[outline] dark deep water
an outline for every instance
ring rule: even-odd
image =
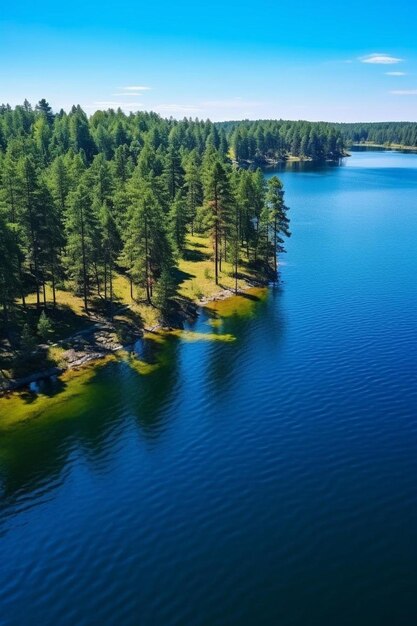
[[[0,626],[144,625],[239,625],[402,626],[417,622],[417,155],[388,152],[357,152],[341,166],[282,172],[294,232],[282,261],[282,284],[254,306],[252,315],[227,317],[218,327],[203,314],[191,331],[211,334],[219,340],[185,341],[175,337],[156,349],[156,371],[141,375],[121,361],[102,368],[73,395],[45,410],[39,419],[0,435]],[[155,351],[146,344],[143,356],[152,362]],[[230,334],[236,341],[221,341]]]

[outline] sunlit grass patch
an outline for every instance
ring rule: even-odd
[[[223,325],[223,321],[220,317],[218,318],[209,318],[206,323],[210,326],[214,328],[218,328],[222,326]]]
[[[170,335],[176,336],[185,341],[192,342],[204,341],[207,342],[231,342],[235,341],[236,337],[232,334],[228,333],[216,334],[218,333],[204,333],[196,332],[185,330],[174,330],[169,332]]]
[[[69,291],[57,289],[56,292],[56,301],[58,305],[66,306],[77,315],[82,317],[86,316],[84,309],[83,299]],[[50,308],[52,306],[53,296],[51,285],[46,285],[46,299]],[[36,293],[31,293],[26,298],[26,304],[36,304]],[[41,294],[41,305],[43,302],[43,294]]]
[[[225,299],[208,302],[204,307],[204,308],[220,317],[243,316],[248,316],[253,313],[257,303],[265,298],[267,294],[267,288],[261,287],[257,287],[255,288],[250,288],[241,294],[235,295]]]
[[[219,274],[219,284],[215,285],[214,278],[213,249],[212,243],[209,237],[194,235],[195,236],[188,235],[186,249],[183,258],[179,260],[178,268],[182,279],[179,283],[179,294],[184,297],[194,301],[212,297],[218,293],[221,289],[229,289],[232,293],[235,288],[234,268],[232,263],[223,260],[222,265],[222,270]],[[238,289],[243,289],[247,284],[246,279],[256,279],[256,273],[246,268],[243,275],[240,266],[239,271],[240,275],[237,283]]]

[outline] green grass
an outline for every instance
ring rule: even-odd
[[[36,333],[37,325],[41,311],[36,308],[36,293],[31,293],[26,299],[26,310],[21,306],[16,307],[14,318],[9,330],[10,341],[3,341],[0,345],[0,371],[6,378],[26,375],[32,371],[62,364],[62,353],[65,349],[50,345],[70,337],[76,333],[87,329],[105,316],[104,301],[97,297],[91,299],[89,315],[84,310],[83,299],[69,291],[61,289],[56,291],[56,307],[52,307],[52,289],[47,285],[46,290],[47,309],[46,313],[52,324],[52,329],[46,346],[32,355],[19,353],[19,334],[24,324],[28,324],[34,337],[35,343],[42,343]],[[210,299],[222,290],[235,290],[234,268],[230,262],[223,262],[217,286],[214,281],[213,247],[210,238],[197,235],[188,235],[183,257],[179,259],[175,272],[175,277],[178,287],[178,299],[195,303],[203,298]],[[146,303],[144,289],[133,288],[133,300],[131,297],[129,280],[125,275],[117,274],[114,279],[114,320],[117,337],[121,343],[128,343],[133,328],[152,328],[158,325],[160,315],[156,308]],[[255,280],[259,278],[254,270],[249,268],[242,251],[243,259],[239,268],[238,289],[247,288],[247,280]],[[227,314],[228,305],[221,305]]]
[[[179,279],[179,294],[183,297],[195,302],[199,300],[203,297],[208,298],[212,297],[222,289],[228,289],[235,290],[234,266],[229,262],[222,262],[222,270],[219,274],[219,285],[215,285],[214,278],[213,248],[210,239],[206,237],[189,235],[187,238],[187,244],[184,254],[184,258],[180,260],[178,265]],[[255,280],[260,278],[255,271],[248,268],[244,257],[243,262],[239,268],[238,289],[241,289],[247,286],[247,280]]]

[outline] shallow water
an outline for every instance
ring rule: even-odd
[[[50,396],[0,402],[0,415],[23,410],[33,419],[14,427],[0,429],[0,625],[185,625],[374,625],[413,624],[417,618],[417,360],[415,353],[417,334],[417,155],[380,152],[356,152],[339,167],[294,166],[282,171],[293,234],[281,263],[281,283],[266,294],[249,294],[244,306],[220,318],[217,311],[204,312],[184,337],[172,336],[161,342],[150,339],[138,346],[141,362],[120,358],[76,378],[43,389]]]

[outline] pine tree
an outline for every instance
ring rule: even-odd
[[[52,111],[52,109],[48,102],[47,102],[43,97],[38,103],[35,108],[35,110],[41,114],[45,119],[50,126],[53,123],[54,119],[54,115]]]
[[[19,274],[17,261],[18,257],[17,243],[12,229],[8,224],[4,215],[0,211],[0,301],[3,313],[4,324],[7,325],[9,317],[9,311],[19,290]]]
[[[204,184],[204,219],[206,228],[210,233],[213,241],[214,257],[215,283],[218,284],[219,278],[219,269],[221,272],[222,244],[223,240],[227,245],[227,233],[229,221],[229,212],[233,202],[229,179],[225,166],[218,159],[206,170]]]
[[[37,326],[37,332],[43,341],[46,341],[50,335],[53,329],[53,326],[50,320],[47,316],[44,311],[42,311]]]
[[[277,272],[277,258],[279,253],[285,251],[283,246],[284,242],[281,236],[290,237],[289,224],[289,220],[287,216],[288,209],[284,203],[284,195],[282,182],[275,176],[268,180],[267,186],[266,203],[262,218],[264,230],[265,243],[264,247],[265,251],[265,261],[269,265],[269,258],[271,253],[273,258],[273,268],[275,275]]]
[[[178,254],[182,254],[185,244],[187,217],[187,207],[186,202],[181,192],[178,191],[169,211],[168,216],[168,232],[175,249]]]
[[[41,274],[40,259],[42,240],[42,232],[45,227],[45,209],[43,202],[41,184],[34,160],[31,156],[26,156],[21,158],[18,164],[17,171],[18,193],[18,213],[24,236],[30,273],[33,279],[36,293],[36,302],[38,309],[40,305],[40,296]]]
[[[107,285],[109,285],[110,318],[113,318],[113,302],[114,298],[113,289],[113,280],[114,266],[121,246],[120,239],[115,220],[108,204],[105,202],[101,208],[99,218],[100,216],[101,235],[103,251],[104,271],[104,290],[106,302],[108,298],[107,289]]]
[[[152,187],[145,182],[137,190],[137,194],[133,201],[131,210],[128,230],[123,253],[124,262],[128,267],[128,271],[134,283],[145,288],[147,302],[151,303],[152,299],[153,285],[159,277],[164,266],[172,264],[171,260],[172,254],[164,224],[164,217]]]
[[[181,165],[181,160],[178,152],[175,148],[173,144],[170,144],[166,154],[164,166],[164,176],[166,183],[166,187],[168,194],[169,201],[172,202],[176,195],[178,190],[182,187],[183,183],[184,172]]]
[[[160,276],[156,284],[153,302],[156,308],[160,310],[164,317],[168,316],[172,308],[173,300],[177,293],[176,285],[172,274],[172,270],[168,265],[164,264],[162,268]]]
[[[71,182],[67,167],[62,156],[58,156],[52,163],[49,171],[48,182],[55,203],[59,210],[61,216],[64,216],[66,208],[67,200],[71,187]]]
[[[75,283],[76,291],[81,290],[83,296],[85,312],[88,312],[88,297],[90,292],[91,272],[94,256],[94,243],[97,227],[95,217],[91,209],[92,202],[89,194],[89,190],[85,182],[81,181],[76,190],[70,195],[65,225],[66,229],[67,242],[66,249],[66,263],[70,276]]]
[[[193,151],[186,162],[185,167],[185,173],[184,177],[186,192],[187,223],[190,224],[191,234],[194,235],[194,224],[197,213],[197,209],[203,204],[203,192],[200,174],[198,165],[196,152]]]

